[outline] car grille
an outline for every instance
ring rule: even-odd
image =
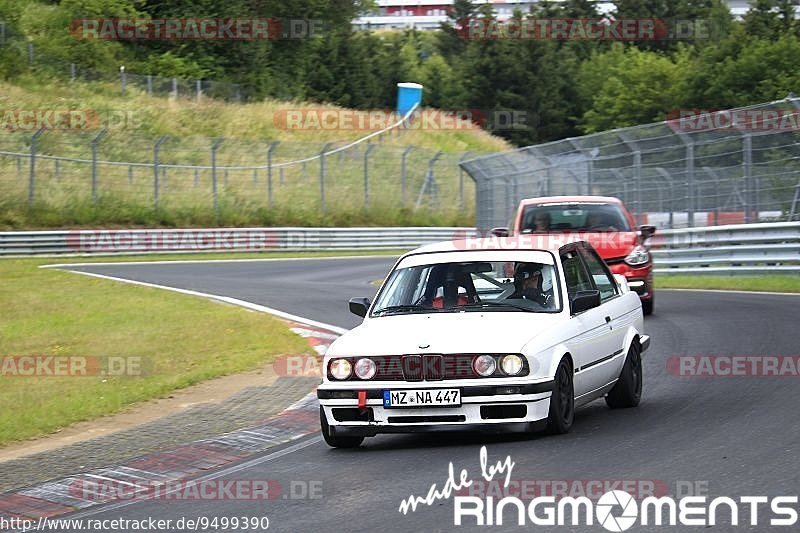
[[[482,378],[473,371],[472,363],[477,354],[423,354],[410,354],[402,356],[375,356],[369,357],[376,363],[376,374],[370,381],[407,381],[411,382]],[[528,375],[529,370],[524,358],[524,368],[516,377]],[[351,376],[348,381],[361,381],[356,376]],[[358,357],[347,357],[354,364]],[[495,375],[492,377],[502,377],[502,375]],[[329,379],[333,379],[329,373]]]
[[[472,367],[472,355],[460,355],[446,356],[425,354],[427,355],[408,355],[400,357],[400,365],[397,364],[399,358],[390,356],[379,357],[373,358],[378,368],[377,374],[375,379],[417,381],[435,381],[447,379],[459,379],[475,377]]]

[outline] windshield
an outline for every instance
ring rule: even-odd
[[[521,224],[521,233],[541,233],[573,231],[607,232],[612,231],[631,231],[628,221],[618,205],[610,204],[560,204],[556,205],[533,205],[524,209]]]
[[[490,311],[531,312],[557,312],[561,309],[560,296],[553,266],[548,264],[507,261],[476,261],[470,262],[443,263],[420,265],[397,269],[391,274],[373,307],[372,317],[396,314]]]

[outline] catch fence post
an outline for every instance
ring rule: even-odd
[[[159,208],[159,153],[161,145],[167,140],[168,136],[162,136],[154,143],[153,160],[154,188],[154,208],[157,212]]]
[[[46,127],[42,127],[31,137],[30,156],[29,181],[28,194],[28,206],[32,208],[35,198],[35,167],[36,159],[37,141],[46,130]]]
[[[104,129],[92,140],[91,147],[92,158],[91,177],[91,181],[92,201],[93,205],[97,205],[98,195],[98,183],[97,160],[97,156],[98,146],[103,137],[107,134],[108,129]]]

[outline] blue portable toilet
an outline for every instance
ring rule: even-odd
[[[421,105],[423,85],[416,83],[402,82],[397,84],[398,89],[397,106],[397,113],[403,118],[413,107]]]

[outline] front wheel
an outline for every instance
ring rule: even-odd
[[[635,407],[639,404],[641,396],[643,376],[640,351],[638,343],[634,341],[629,350],[622,370],[618,380],[614,387],[610,390],[605,399],[608,406],[612,408],[622,408]]]
[[[568,359],[565,356],[560,362],[556,371],[554,381],[554,388],[551,397],[548,417],[547,422],[547,432],[553,434],[564,434],[569,432],[573,424],[575,408],[574,403],[574,393],[572,369]]]
[[[320,407],[320,417],[321,433],[326,443],[330,446],[336,448],[354,448],[360,446],[364,439],[364,437],[356,436],[336,436],[331,434],[329,425],[323,409],[324,408]]]

